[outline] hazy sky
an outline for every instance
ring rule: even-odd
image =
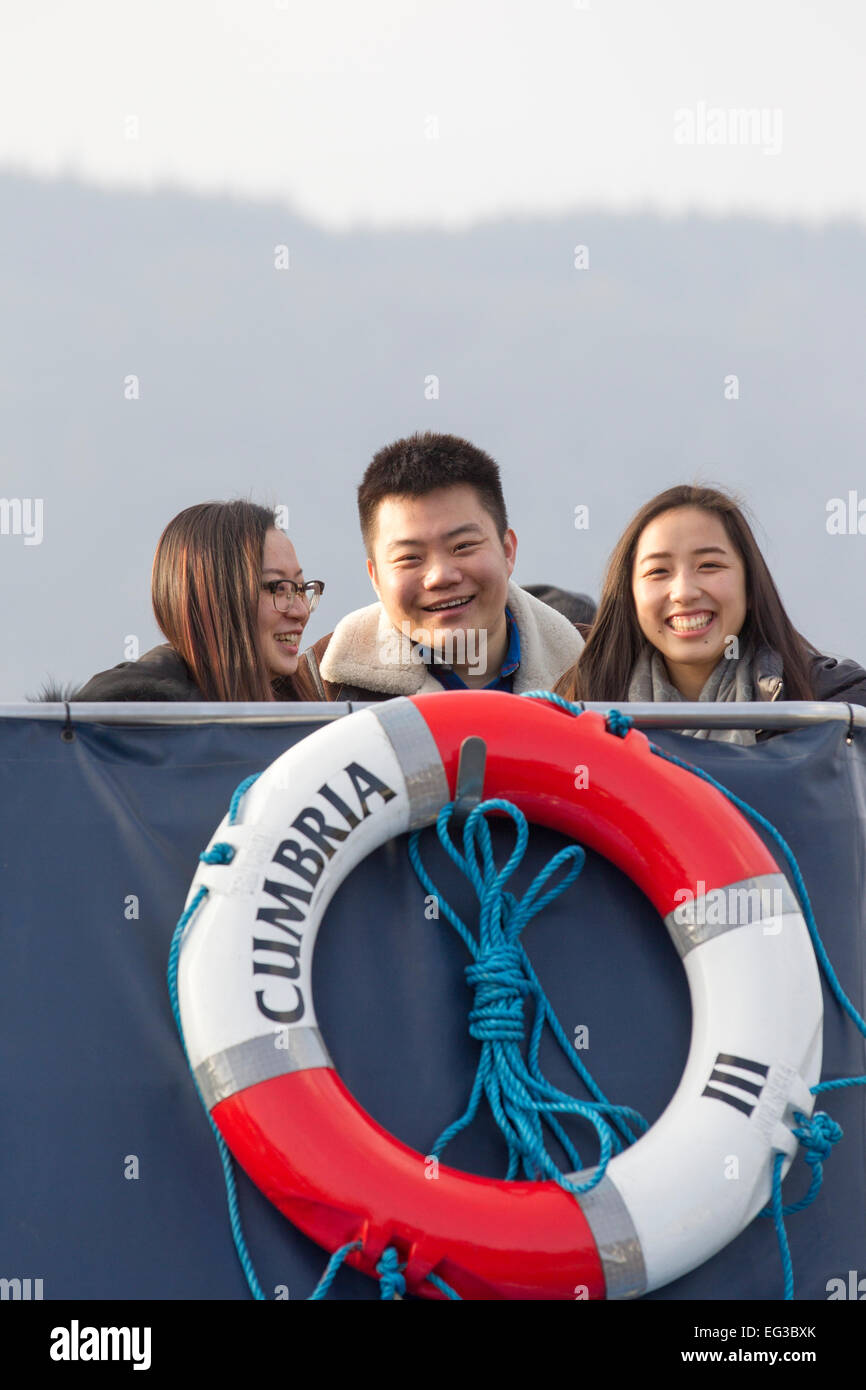
[[[326,226],[422,222],[455,225],[514,212],[557,212],[588,203],[618,209],[704,210],[814,219],[843,215],[866,219],[862,140],[866,124],[866,8],[856,0],[724,0],[546,0],[540,7],[513,0],[150,0],[4,0],[0,22],[0,167],[137,186],[165,185],[286,199]]]
[[[826,501],[862,493],[863,269],[866,7],[855,0],[660,0],[321,0],[3,0],[0,4],[0,182],[4,252],[0,267],[0,494],[45,502],[45,546],[2,536],[0,568],[17,601],[0,613],[4,700],[34,691],[46,674],[77,681],[127,656],[126,633],[158,641],[149,606],[149,567],[158,532],[184,506],[212,495],[290,502],[306,568],[329,584],[308,636],[318,637],[346,611],[371,600],[355,521],[354,488],[373,451],[398,435],[435,427],[471,437],[501,462],[521,541],[519,582],[553,582],[597,593],[603,561],[631,510],[661,487],[694,475],[742,489],[766,527],[767,555],[796,622],[826,651],[866,660],[862,609],[825,601],[825,575],[843,595],[862,589],[861,532],[827,535]],[[292,274],[278,273],[272,254],[285,237],[292,241]],[[593,502],[593,532],[574,529],[573,504]],[[858,227],[767,227],[764,220],[812,224],[850,218]],[[134,405],[123,393],[131,371],[144,383]],[[722,392],[730,372],[743,382],[735,405]],[[571,258],[588,235],[592,269]],[[429,372],[441,379],[441,399],[424,394]],[[303,489],[293,483],[297,460],[308,470]],[[429,236],[391,230],[427,224]],[[175,187],[184,197],[149,197]]]

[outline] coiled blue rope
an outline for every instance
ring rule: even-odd
[[[842,1128],[823,1111],[813,1113],[811,1121],[798,1112],[792,1132],[798,1138],[812,1172],[809,1190],[804,1198],[789,1206],[783,1206],[781,1194],[783,1154],[774,1154],[771,1205],[758,1214],[773,1217],[783,1268],[785,1300],[792,1300],[794,1295],[793,1267],[783,1218],[810,1205],[817,1196],[823,1181],[823,1161],[843,1136]],[[838,1003],[864,1037],[866,1037],[866,1021],[844,991],[830,961],[819,932],[803,877],[793,852],[778,830],[769,820],[702,769],[663,749],[649,740],[650,749],[657,756],[678,766],[711,785],[766,832],[780,848],[789,866],[818,962]],[[623,738],[634,723],[631,717],[612,709],[605,718],[609,731]],[[525,694],[523,698],[544,699],[577,716],[583,712],[582,707],[549,692],[533,691]],[[866,1075],[818,1083],[811,1088],[812,1094],[866,1083]]]
[[[455,847],[448,830],[455,803],[442,807],[435,826],[444,850],[471,882],[481,905],[477,940],[439,892],[421,860],[418,831],[409,836],[409,855],[414,871],[427,892],[436,897],[447,920],[454,926],[474,959],[464,972],[476,996],[469,1017],[469,1033],[483,1045],[472,1090],[464,1113],[441,1133],[430,1152],[438,1157],[449,1142],[472,1122],[484,1095],[508,1146],[507,1180],[516,1178],[520,1167],[529,1179],[549,1178],[576,1196],[600,1183],[612,1154],[636,1139],[632,1129],[647,1130],[647,1121],[632,1108],[612,1105],[571,1048],[519,938],[528,923],[577,879],[585,863],[585,852],[576,844],[560,851],[539,872],[522,898],[518,899],[504,887],[522,859],[528,842],[528,824],[522,812],[508,801],[497,797],[477,804],[463,826],[463,854]],[[596,1130],[600,1150],[597,1171],[580,1183],[563,1174],[545,1146],[544,1125],[555,1135],[573,1169],[583,1168],[579,1153],[557,1117],[561,1113],[585,1118]],[[582,1102],[550,1084],[540,1071],[539,1050],[545,1024],[549,1025],[562,1051],[595,1100]],[[496,869],[486,813],[504,811],[516,827],[516,844],[503,868]],[[521,1050],[525,1035],[524,1008],[529,1002],[535,1007],[526,1058]],[[571,867],[554,887],[546,887],[552,876],[571,860]]]

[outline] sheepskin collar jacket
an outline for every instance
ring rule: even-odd
[[[380,701],[402,695],[441,692],[443,687],[422,662],[406,659],[406,641],[390,622],[380,601],[344,616],[333,632],[302,654],[301,664],[306,682],[316,690],[315,698],[342,701]],[[577,659],[583,647],[583,637],[565,617],[509,581],[507,604],[519,632],[521,657],[513,685],[515,694],[535,689],[551,689],[556,680]]]

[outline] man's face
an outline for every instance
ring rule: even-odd
[[[368,559],[368,574],[393,626],[413,639],[441,652],[447,661],[454,633],[484,630],[489,645],[504,637],[508,579],[514,568],[517,539],[510,529],[500,539],[493,519],[470,484],[461,484],[438,489],[421,497],[389,496],[378,507],[372,557]]]

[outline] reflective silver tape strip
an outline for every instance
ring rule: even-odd
[[[410,817],[409,830],[418,829],[433,822],[444,804],[451,799],[442,760],[430,730],[422,715],[408,699],[401,698],[368,707],[377,717],[388,737],[400,764],[406,782],[410,803]]]
[[[798,913],[800,908],[785,877],[778,873],[750,878],[689,898],[665,917],[665,924],[681,958],[700,945],[737,927],[789,913]],[[691,885],[689,892],[693,891],[698,885]]]
[[[270,1034],[249,1039],[205,1059],[195,1070],[195,1077],[209,1112],[221,1101],[261,1081],[272,1079],[283,1074],[319,1067],[333,1068],[333,1063],[327,1051],[318,1028],[303,1027],[277,1029]]]
[[[597,1185],[577,1198],[591,1231],[601,1259],[605,1279],[607,1300],[619,1300],[640,1296],[646,1291],[647,1281],[642,1249],[628,1210],[616,1186],[606,1174]],[[568,1175],[571,1180],[585,1181],[597,1170],[591,1169]]]

